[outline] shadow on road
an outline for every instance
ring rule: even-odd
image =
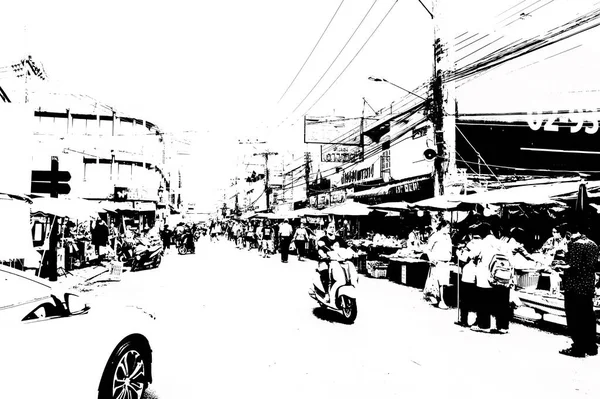
[[[345,318],[339,313],[335,311],[322,307],[316,307],[313,310],[313,315],[319,319],[333,323],[348,324]]]

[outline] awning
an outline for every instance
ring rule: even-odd
[[[394,211],[405,210],[410,209],[410,204],[406,202],[402,201],[398,202],[388,202],[370,206],[371,209],[387,211]]]
[[[99,213],[106,212],[106,210],[96,202],[78,198],[59,198],[41,197],[33,199],[33,202],[31,206],[31,213],[39,213],[61,217],[67,217],[72,220],[78,220],[83,221],[97,218]]]
[[[346,216],[365,216],[369,214],[374,211],[369,206],[351,201],[347,201],[340,205],[325,209],[324,212],[331,215]]]

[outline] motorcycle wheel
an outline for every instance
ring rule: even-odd
[[[187,252],[187,248],[183,245],[179,247],[178,248],[178,253],[181,255],[185,255]]]
[[[340,297],[342,313],[346,321],[346,322],[350,324],[354,322],[357,316],[357,308],[356,299],[345,296]]]

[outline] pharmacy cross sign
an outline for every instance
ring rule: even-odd
[[[59,194],[69,194],[71,190],[70,185],[64,182],[70,181],[71,177],[70,173],[67,171],[59,171],[59,167],[58,158],[53,156],[51,159],[51,166],[50,170],[33,170],[31,177],[32,182],[31,185],[31,193],[44,193],[49,194],[53,198],[57,198]]]

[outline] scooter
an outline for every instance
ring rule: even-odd
[[[131,272],[136,271],[154,268],[158,267],[162,260],[163,252],[163,248],[161,240],[156,238],[154,239],[150,238],[140,237],[135,247],[134,254],[131,265]]]
[[[336,311],[342,314],[346,322],[350,324],[354,322],[357,316],[357,296],[356,289],[358,282],[358,273],[356,272],[355,265],[349,260],[357,255],[350,249],[341,248],[336,250],[328,252],[329,262],[337,262],[341,267],[344,273],[345,282],[337,289],[337,292],[331,292],[330,295],[333,299],[332,303],[324,301],[326,291],[322,285],[320,271],[316,268],[313,280],[313,286],[309,291],[309,296],[318,302],[321,307]]]
[[[184,235],[177,240],[177,242],[176,246],[179,254],[181,255],[190,254],[194,254],[195,250],[194,239],[191,233],[185,233]]]

